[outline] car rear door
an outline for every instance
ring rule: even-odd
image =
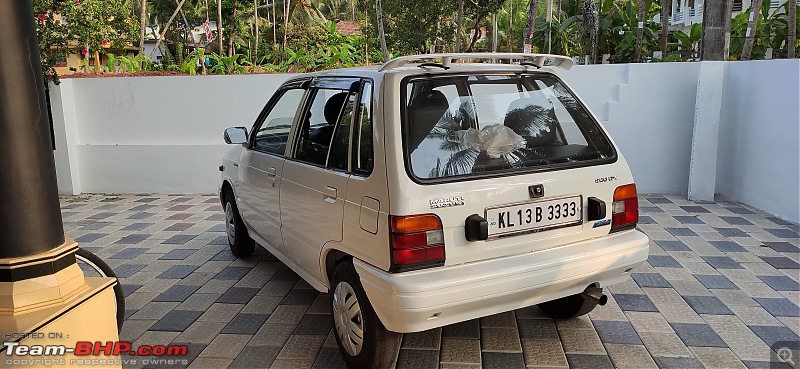
[[[348,171],[349,144],[353,119],[353,111],[360,79],[356,78],[329,78],[316,78],[311,84],[306,105],[300,116],[290,155],[284,164],[280,200],[282,226],[281,231],[286,252],[295,264],[315,279],[322,281],[319,257],[323,245],[330,241],[341,241],[344,204],[350,175]]]

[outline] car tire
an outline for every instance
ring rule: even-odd
[[[399,351],[402,334],[387,330],[376,315],[363,289],[358,275],[350,262],[343,262],[337,266],[332,276],[330,285],[331,309],[334,331],[339,348],[345,362],[350,369],[371,368],[390,368],[394,366]],[[359,344],[359,331],[361,344]]]
[[[251,255],[255,248],[255,241],[250,237],[247,229],[238,211],[232,191],[227,191],[225,197],[225,222],[226,234],[231,251],[237,258]]]
[[[574,295],[568,296],[559,299],[538,304],[538,306],[545,314],[554,319],[570,319],[587,314],[593,310],[598,304],[598,300],[585,296],[582,294],[578,294]]]

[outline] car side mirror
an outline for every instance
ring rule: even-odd
[[[246,128],[242,127],[233,127],[231,128],[227,128],[224,133],[224,139],[227,144],[245,144],[248,140],[248,136]]]

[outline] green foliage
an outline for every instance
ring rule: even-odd
[[[70,37],[86,49],[84,55],[89,55],[89,52],[99,51],[105,53],[107,48],[111,53],[122,53],[125,47],[138,39],[139,27],[136,21],[132,16],[130,2],[123,0],[77,0],[67,2],[63,10],[69,21],[68,28]]]
[[[699,50],[699,46],[702,36],[702,28],[701,24],[693,24],[688,35],[687,33],[680,31],[675,31],[673,34],[677,41],[669,45],[679,48],[677,57],[684,61],[696,57]]]
[[[184,61],[180,67],[180,71],[185,74],[196,75],[199,68],[201,68],[201,63],[205,63],[205,50],[202,48],[198,48],[188,54]]]
[[[54,67],[65,65],[65,60],[68,50],[68,29],[62,22],[59,15],[64,13],[65,5],[64,1],[44,0],[33,0],[33,7],[37,34],[39,45],[42,70],[46,87],[49,80],[55,84],[59,84],[59,76]]]
[[[210,73],[215,74],[242,74],[246,72],[245,66],[250,66],[251,64],[241,54],[236,54],[229,56],[220,55],[215,53],[208,55],[213,65],[210,70]]]

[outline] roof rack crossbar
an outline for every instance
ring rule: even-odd
[[[438,54],[427,54],[403,56],[395,58],[383,64],[378,71],[384,71],[400,67],[414,61],[437,60],[441,60],[441,64],[446,67],[449,67],[453,60],[464,59],[471,59],[490,60],[494,59],[513,60],[531,60],[535,66],[539,67],[546,66],[553,66],[562,68],[568,70],[572,67],[573,63],[572,59],[566,56],[549,54],[519,53],[442,53]]]

